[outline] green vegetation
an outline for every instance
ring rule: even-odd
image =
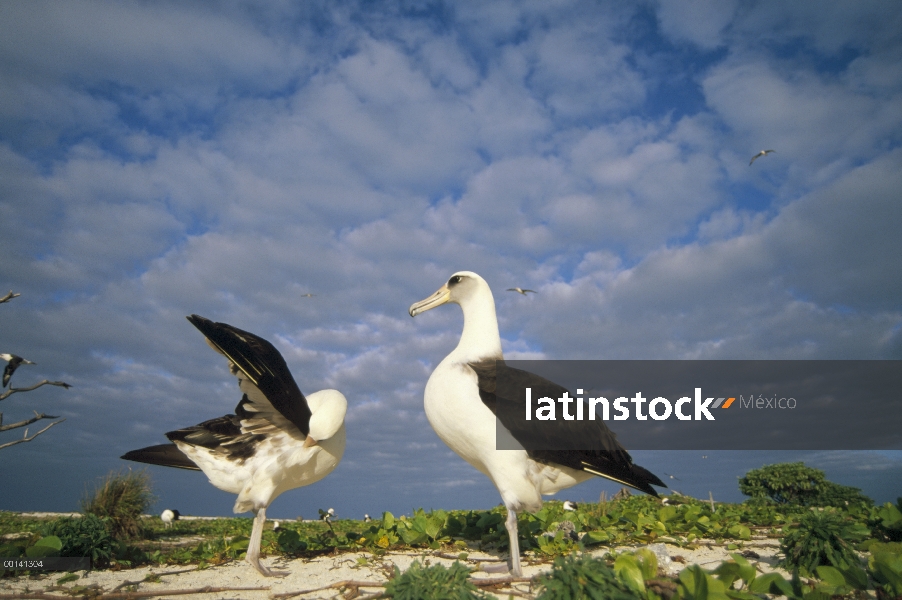
[[[469,579],[470,570],[459,562],[455,561],[449,569],[441,565],[425,567],[415,560],[403,574],[395,566],[395,576],[391,579],[386,587],[385,596],[395,598],[399,600],[466,600],[488,598]]]
[[[539,600],[638,600],[643,597],[632,583],[621,577],[602,559],[587,555],[578,557],[558,557],[554,561],[551,573],[539,580],[539,585],[543,588],[538,597]]]
[[[862,504],[873,507],[873,501],[862,494],[860,489],[841,485],[828,481],[823,471],[805,466],[802,462],[769,465],[748,472],[739,482],[739,488],[742,493],[755,499],[768,499],[778,504],[813,506],[825,507],[830,506],[838,507]]]
[[[531,551],[526,560],[553,564],[551,572],[531,585],[540,598],[632,598],[676,600],[754,600],[770,593],[795,600],[818,600],[834,597],[863,598],[866,593],[880,600],[902,596],[902,502],[877,506],[818,476],[819,471],[798,465],[775,465],[749,473],[743,481],[747,489],[769,490],[741,504],[716,504],[674,494],[665,500],[644,495],[596,504],[581,504],[577,511],[564,511],[561,502],[550,501],[536,514],[518,514],[521,549]],[[150,487],[141,477],[124,484],[112,474],[84,508],[105,514],[45,521],[0,512],[0,534],[17,534],[0,544],[0,555],[13,557],[90,556],[96,567],[194,564],[204,567],[242,558],[247,549],[253,519],[179,520],[167,529],[157,517],[138,517],[133,510]],[[488,510],[434,511],[414,510],[412,515],[395,516],[387,512],[371,523],[345,519],[307,522],[282,521],[281,531],[264,530],[262,553],[307,558],[350,551],[379,556],[390,551],[436,553],[466,561],[472,549],[504,554],[508,544],[503,506]],[[700,544],[721,544],[738,552],[744,543],[761,534],[782,538],[783,566],[794,574],[788,579],[776,573],[762,574],[739,552],[712,570],[689,564],[675,577],[659,575],[656,555],[645,549],[598,558],[586,554],[586,550],[663,542],[691,549]],[[468,570],[461,564],[428,567],[428,561],[397,574],[389,583],[385,594],[398,598],[462,598],[485,597],[468,579]],[[126,514],[136,521],[132,529],[119,528],[119,538],[113,535],[114,516]],[[825,492],[843,500],[826,509],[809,506],[824,499]]]
[[[68,557],[91,557],[94,567],[103,567],[108,565],[113,553],[113,539],[110,534],[107,522],[94,515],[86,515],[82,517],[67,517],[58,519],[48,524],[42,532],[45,537],[35,543],[40,544],[49,537],[57,537],[60,541],[59,556]]]
[[[789,570],[799,569],[802,575],[812,576],[820,565],[827,565],[841,569],[847,569],[860,562],[852,544],[867,537],[870,531],[863,525],[855,522],[838,511],[832,510],[811,511],[802,517],[797,525],[790,526],[781,543],[781,550],[786,556],[780,564]]]
[[[110,534],[117,539],[131,539],[142,535],[141,518],[155,500],[151,490],[150,478],[144,470],[138,471],[129,471],[125,473],[112,472],[108,474],[102,484],[95,489],[93,495],[84,497],[81,504],[82,510],[86,515],[92,515],[108,520]]]

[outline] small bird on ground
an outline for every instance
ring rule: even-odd
[[[372,520],[369,514],[365,514],[364,517],[364,522],[367,523],[371,522]]]
[[[326,522],[330,523],[332,518],[334,518],[335,514],[334,508],[329,508],[329,509],[321,514],[321,519]]]
[[[772,149],[768,149],[766,150],[762,150],[751,158],[749,165],[750,166],[759,158],[765,156],[770,153],[774,153],[776,151]]]
[[[568,500],[563,503],[563,509],[566,511],[573,511],[577,510],[578,505],[575,503],[571,501]]]
[[[518,287],[514,288],[508,288],[507,291],[513,291],[521,294],[525,296],[528,293],[538,293],[534,290],[529,289],[525,289]]]
[[[161,519],[167,528],[171,528],[173,521],[179,520],[180,514],[178,510],[169,509],[165,509],[161,514]]]
[[[20,365],[25,364],[34,365],[35,363],[13,354],[8,353],[4,353],[0,355],[3,360],[7,361],[7,364],[4,370],[2,382],[2,387],[7,387],[11,377]]]
[[[281,527],[279,521],[274,521],[273,526],[273,531],[279,531]]]

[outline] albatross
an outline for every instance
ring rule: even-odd
[[[8,353],[0,354],[0,358],[8,362],[4,370],[2,378],[2,387],[6,388],[12,376],[21,364],[34,365],[35,363],[16,355]]]
[[[475,272],[461,271],[452,275],[448,281],[431,296],[412,305],[408,311],[412,317],[447,303],[457,303],[463,311],[464,325],[459,344],[433,371],[425,387],[424,404],[427,418],[439,437],[462,458],[489,477],[499,491],[507,511],[506,528],[509,535],[512,575],[521,576],[517,523],[517,512],[536,511],[542,507],[542,495],[550,495],[598,475],[658,496],[651,485],[667,487],[656,475],[633,463],[630,456],[603,422],[597,421],[597,434],[607,450],[571,451],[496,450],[496,418],[486,401],[494,401],[494,386],[488,381],[495,369],[495,361],[503,358],[493,295],[486,281]],[[546,384],[548,380],[526,373]]]
[[[765,156],[770,153],[774,153],[776,151],[773,149],[768,149],[766,150],[762,150],[751,158],[749,165],[750,166],[759,158]]]
[[[525,296],[528,293],[538,293],[534,290],[521,288],[520,287],[516,287],[514,288],[509,288],[505,291],[512,291],[516,292]]]
[[[336,390],[322,390],[306,396],[302,394],[279,351],[265,339],[227,324],[214,322],[193,314],[187,319],[204,334],[209,345],[228,359],[231,373],[236,376],[242,396],[234,413],[164,434],[172,443],[153,446],[128,452],[121,458],[144,463],[203,471],[215,488],[238,495],[234,507],[234,513],[252,511],[256,513],[245,559],[264,576],[284,576],[288,573],[273,571],[261,564],[259,556],[266,510],[270,503],[283,492],[314,483],[331,473],[341,460],[346,442],[344,421],[347,405],[345,396]]]

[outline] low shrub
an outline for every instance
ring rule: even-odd
[[[481,599],[488,597],[469,580],[470,570],[459,562],[455,561],[449,569],[440,564],[424,568],[418,561],[414,561],[411,565],[403,574],[395,566],[395,577],[386,585],[385,596],[402,600],[458,600]]]
[[[93,493],[82,500],[82,511],[86,514],[108,519],[110,534],[117,539],[130,539],[140,536],[143,532],[141,517],[155,500],[149,476],[145,471],[129,471],[125,473],[111,471]]]
[[[94,515],[89,514],[82,517],[66,517],[54,520],[45,527],[44,536],[57,536],[61,543],[60,556],[67,557],[91,557],[93,567],[102,567],[107,565],[112,557],[114,541],[111,535],[106,522]]]

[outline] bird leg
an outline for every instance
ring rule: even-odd
[[[288,572],[271,570],[261,564],[259,556],[261,547],[263,527],[266,519],[265,514],[265,507],[261,507],[256,512],[256,514],[245,560],[249,563],[263,575],[267,577],[277,576],[283,577],[289,574]]]
[[[510,571],[512,576],[519,577],[522,575],[519,551],[517,515],[514,510],[508,508],[508,513],[505,525],[509,535],[509,540],[511,560],[511,567]]]

